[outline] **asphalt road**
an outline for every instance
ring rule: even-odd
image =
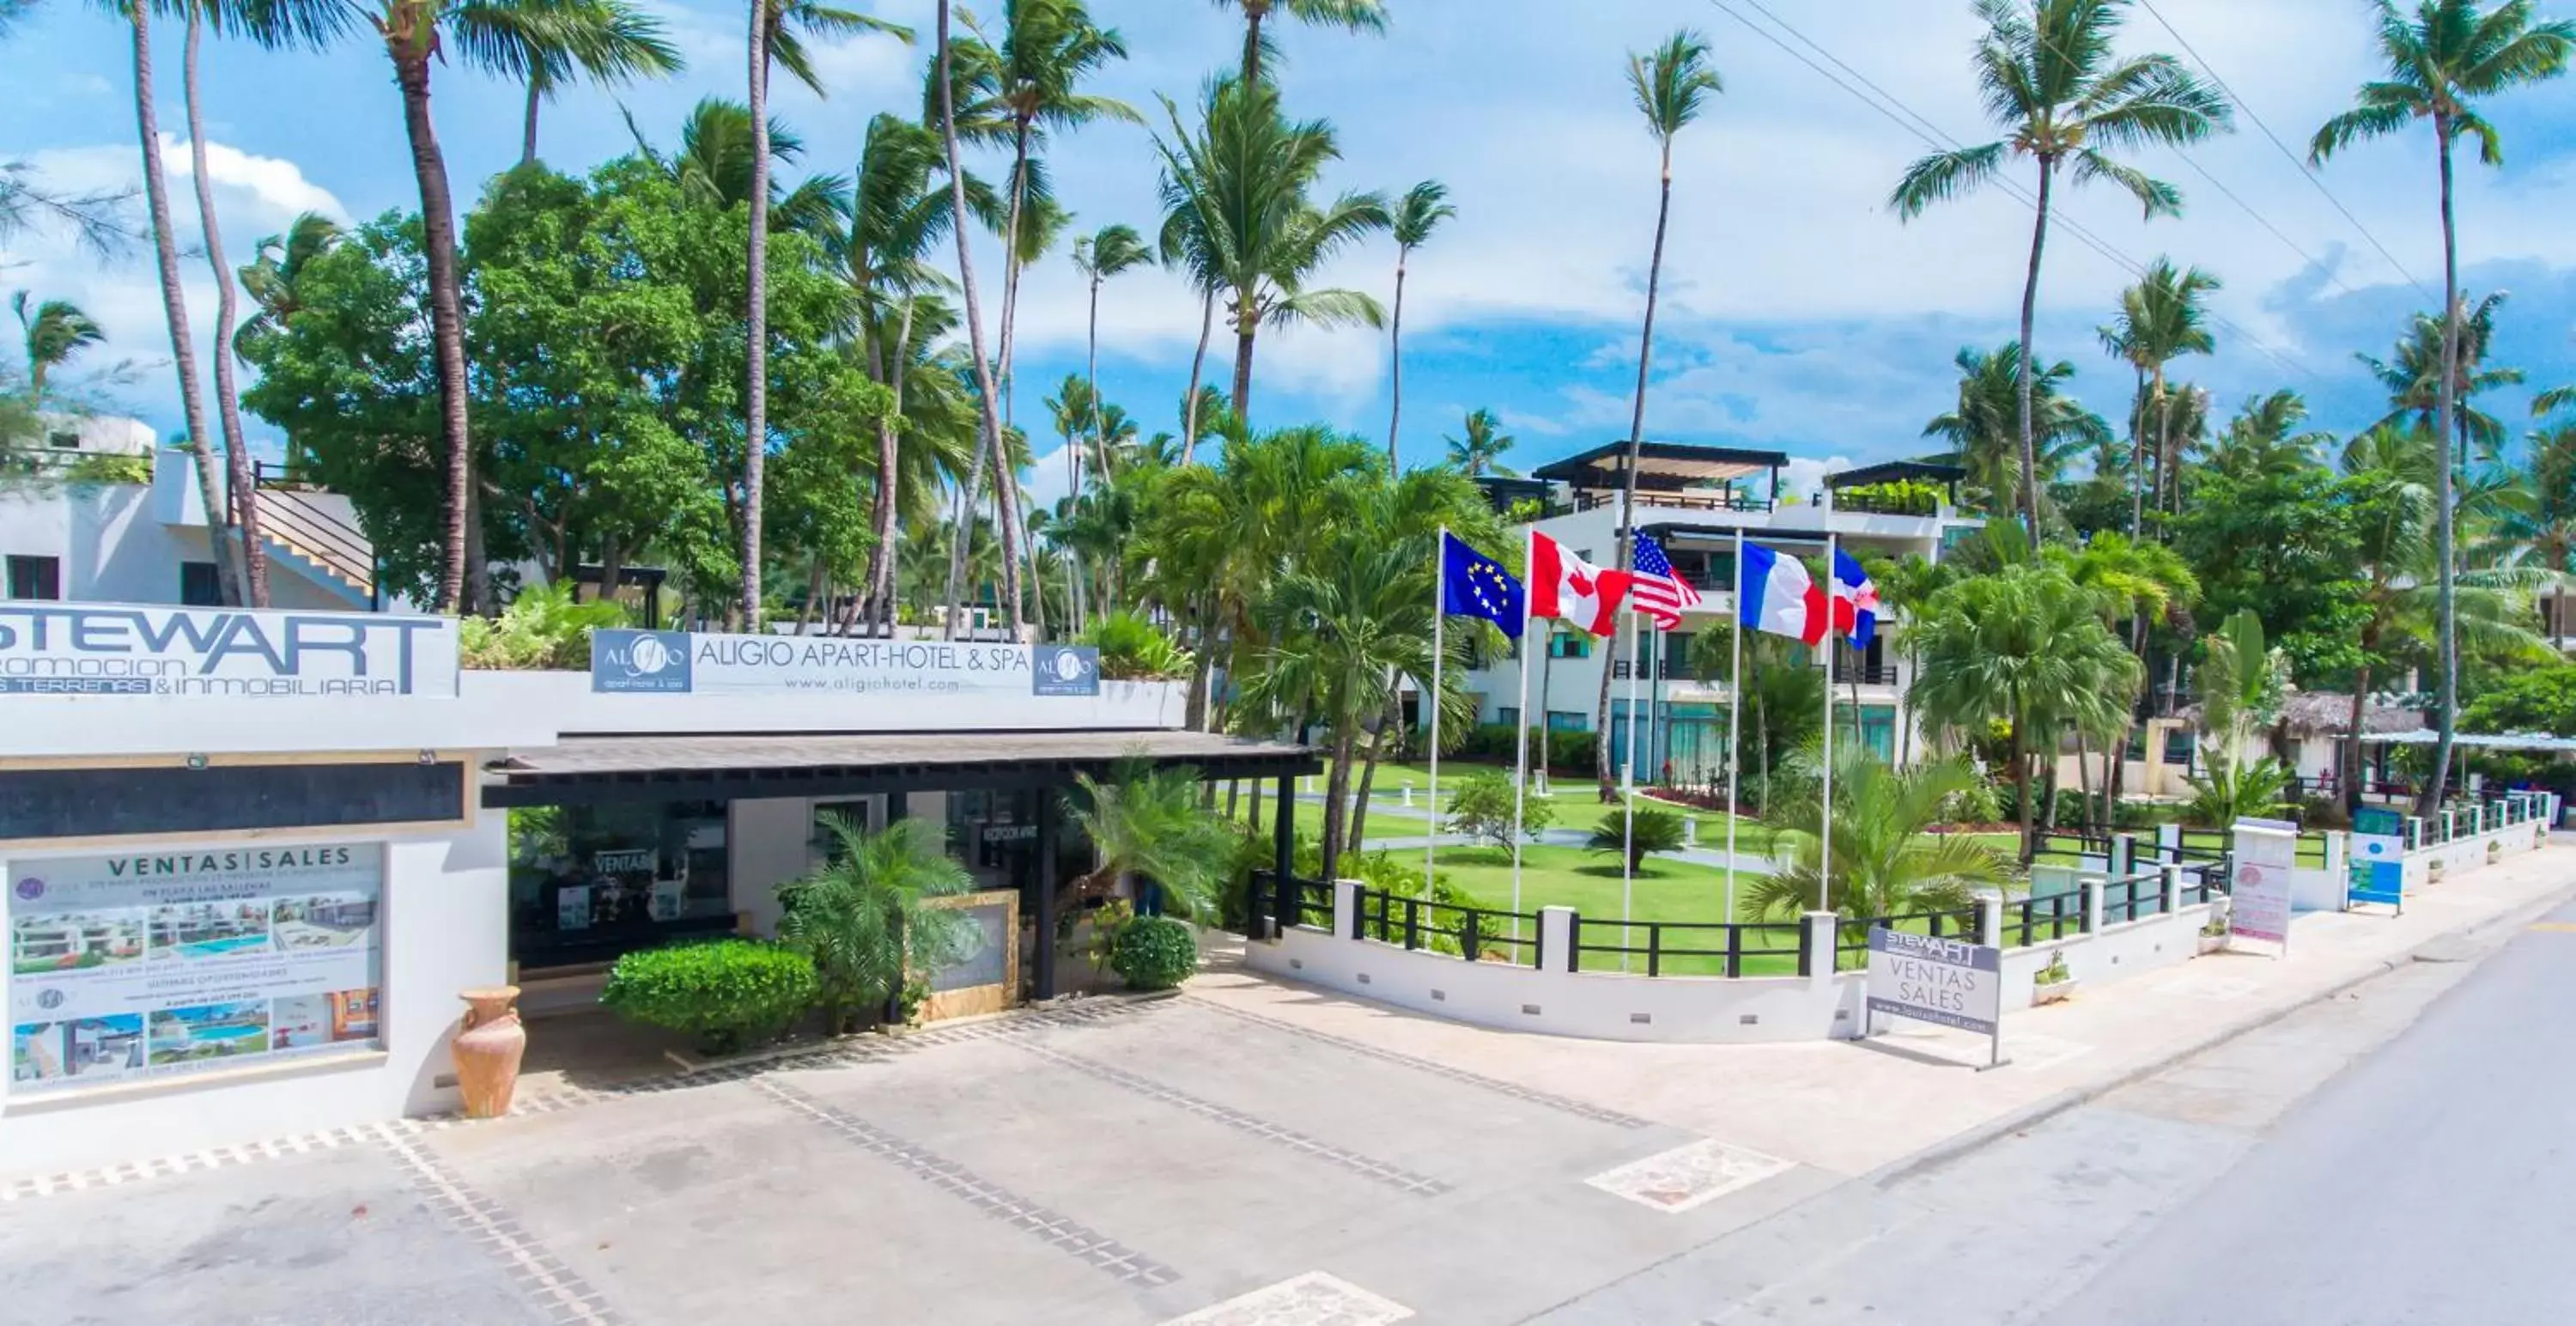
[[[2163,1219],[2102,1275],[2061,1306],[2060,1321],[2111,1323],[2299,1323],[2507,1323],[2567,1321],[2576,1308],[2576,1142],[2576,1018],[2576,906],[2522,932],[2430,1008],[2415,1026],[2312,1097],[2216,1184]]]
[[[1535,1317],[1548,1326],[1774,1322],[1808,1326],[2186,1326],[2195,1322],[2240,1326],[2510,1326],[2576,1320],[2576,1158],[2567,1139],[2576,1104],[2576,905],[2539,924],[2455,941],[2395,970],[2077,1108],[1930,1167],[1843,1184],[1773,1217]]]

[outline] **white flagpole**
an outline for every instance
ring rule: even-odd
[[[1636,789],[1635,771],[1639,754],[1637,722],[1639,665],[1635,659],[1643,641],[1634,606],[1634,581],[1628,587],[1626,614],[1631,653],[1627,706],[1627,736],[1623,774],[1622,798],[1624,810],[1623,847],[1623,898],[1622,969],[1627,971],[1629,955],[1625,950],[1633,943],[1630,929],[1633,906],[1634,832]]]
[[[1832,527],[1832,490],[1828,487],[1821,496],[1827,534],[1825,566],[1827,574],[1827,630],[1824,635],[1825,669],[1825,690],[1821,800],[1822,835],[1820,845],[1819,912],[1829,910],[1832,804],[1834,665],[1834,569],[1839,544]]]
[[[1428,811],[1430,816],[1430,829],[1426,835],[1425,902],[1430,903],[1435,896],[1434,872],[1440,821],[1438,789],[1442,680],[1445,661],[1445,589],[1448,533],[1444,525],[1440,530],[1438,563],[1435,570],[1434,659],[1431,689],[1423,702],[1429,713]],[[1430,916],[1422,918],[1429,924]]]
[[[1524,579],[1524,605],[1519,642],[1519,707],[1517,712],[1513,826],[1511,847],[1513,888],[1511,909],[1515,916],[1515,938],[1519,937],[1518,915],[1522,908],[1522,845],[1528,770],[1529,690],[1529,658],[1533,621],[1530,611],[1529,586]],[[1530,545],[1525,535],[1525,578],[1531,563],[1527,553]]]
[[[1730,611],[1734,622],[1729,703],[1728,776],[1726,806],[1725,922],[1736,922],[1736,880],[1737,812],[1739,805],[1741,680],[1745,623],[1742,614],[1744,580],[1743,573],[1744,533],[1739,525],[1734,534],[1734,588]]]

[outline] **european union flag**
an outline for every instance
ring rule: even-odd
[[[1443,580],[1444,588],[1442,609],[1447,615],[1470,616],[1491,621],[1516,640],[1521,634],[1526,612],[1525,588],[1498,563],[1445,531],[1442,536]]]

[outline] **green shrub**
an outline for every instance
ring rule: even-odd
[[[1150,991],[1176,988],[1197,970],[1197,951],[1191,927],[1170,917],[1138,917],[1119,930],[1111,960],[1112,969],[1133,989]]]
[[[1193,653],[1180,648],[1149,621],[1136,614],[1120,611],[1108,614],[1081,635],[1080,642],[1098,649],[1102,678],[1110,680],[1177,680],[1191,676],[1194,665]]]
[[[693,1035],[702,1051],[720,1055],[780,1034],[817,1000],[819,979],[812,960],[790,949],[748,940],[725,940],[639,951],[622,956],[612,969],[600,1002],[632,1022]]]
[[[1592,852],[1626,853],[1631,871],[1641,867],[1648,853],[1679,851],[1686,845],[1683,816],[1671,811],[1641,808],[1635,811],[1632,819],[1624,810],[1606,813],[1586,845]]]
[[[1449,832],[1463,834],[1507,852],[1512,845],[1516,803],[1523,832],[1534,838],[1552,825],[1554,814],[1551,800],[1542,798],[1516,797],[1510,778],[1502,773],[1488,771],[1471,774],[1463,780],[1448,799]]]
[[[493,670],[586,670],[590,665],[590,631],[625,625],[625,608],[613,601],[574,602],[572,584],[561,582],[522,591],[498,619],[466,618],[460,626],[460,649],[464,667]]]

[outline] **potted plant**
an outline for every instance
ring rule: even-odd
[[[2198,955],[2208,955],[2224,950],[2230,933],[2227,921],[2221,916],[2213,912],[2212,917],[2198,930],[2197,951]]]
[[[2052,952],[2050,964],[2035,974],[2032,1006],[2037,1007],[2064,1001],[2072,996],[2077,984],[2066,966],[2061,952]]]

